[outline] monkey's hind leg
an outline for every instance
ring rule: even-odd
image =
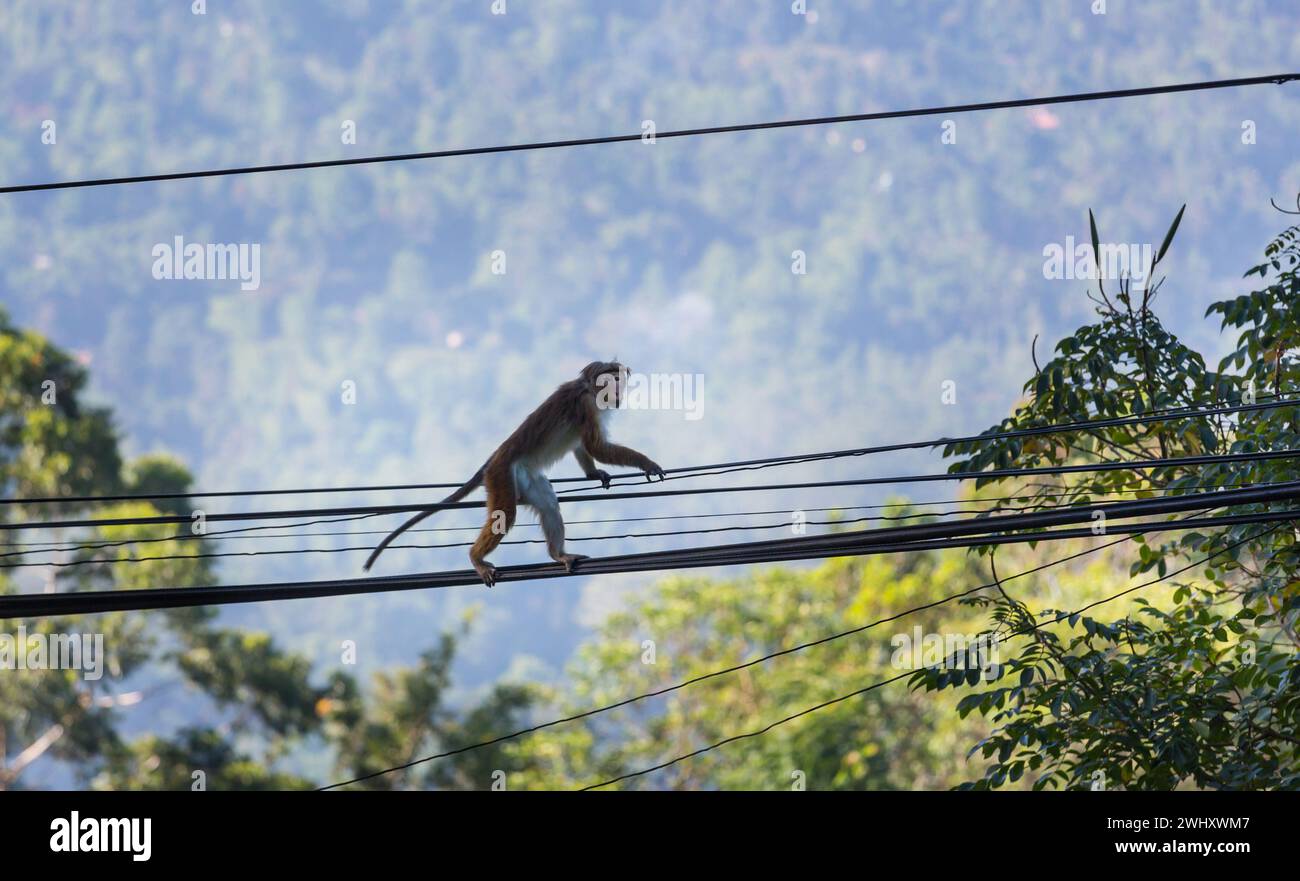
[[[529,479],[522,487],[522,501],[536,510],[545,536],[549,555],[556,561],[564,565],[567,571],[572,572],[574,564],[582,559],[586,559],[585,555],[565,553],[565,527],[555,492],[548,479],[540,475],[529,475]]]
[[[473,567],[489,588],[495,585],[497,576],[497,569],[485,559],[500,543],[508,531],[513,527],[517,512],[516,490],[513,477],[508,470],[504,471],[495,469],[484,474],[486,494],[487,520],[470,550],[469,555]]]

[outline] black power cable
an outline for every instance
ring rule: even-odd
[[[728,493],[949,481],[986,480],[995,478],[1104,472],[1123,470],[1143,470],[1266,461],[1300,457],[1300,450],[1287,450],[1193,456],[1173,458],[1128,460],[1015,469],[998,469],[974,472],[948,472],[936,474],[903,475],[831,481],[695,488],[678,490],[656,490],[559,497],[561,503]],[[220,522],[251,520],[293,519],[339,515],[358,515],[408,513],[436,507],[442,510],[483,508],[483,501],[463,501],[447,504],[402,504],[290,510],[204,514],[205,521]],[[153,516],[0,523],[0,532],[21,530],[155,524],[191,523],[193,515],[158,515]]]
[[[1105,523],[1103,533],[1134,534],[1292,519],[1294,511],[1265,511],[1224,517],[1114,525],[1109,520],[1243,505],[1300,500],[1300,481],[1254,490],[1237,490],[998,517],[978,518],[950,523],[881,529],[585,559],[571,572],[558,563],[498,568],[498,582],[684,568],[690,568],[1019,543],[1094,537],[1093,528],[999,535],[994,533],[1090,521]],[[0,596],[0,619],[214,605],[440,588],[482,584],[473,569],[423,574],[238,585]]]
[[[318,554],[332,554],[354,552],[372,552],[373,544],[326,548],[300,548],[248,551],[228,551],[96,559],[92,558],[64,561],[35,561],[19,563],[0,563],[0,569],[35,568],[67,568],[85,566],[102,566],[173,560]],[[791,528],[792,520],[774,523],[725,526],[652,532],[632,532],[609,535],[585,536],[566,536],[566,542],[578,542],[670,537]],[[892,521],[962,514],[980,514],[986,512],[974,510],[960,510],[949,512],[923,512],[914,514],[869,516],[838,520],[804,520],[802,524],[810,526],[843,526],[880,521]],[[388,549],[445,549],[470,547],[474,542],[465,542],[394,544]],[[503,540],[500,545],[524,545],[547,544],[544,539]],[[453,528],[479,531],[481,526]]]
[[[656,140],[853,122],[858,122],[1093,101],[1230,88],[1267,84],[1282,84],[1300,78],[1297,72],[1271,75],[1018,99],[991,101],[922,108],[664,131],[656,134]],[[386,155],[119,177],[4,186],[0,188],[0,194],[42,191],[276,172],[542,150],[641,141],[644,134],[632,134],[569,139],[494,146],[464,148]]]
[[[816,513],[932,507],[945,505],[993,503],[988,509],[923,512],[915,515],[879,516],[880,520],[909,519],[924,516],[951,516],[961,514],[985,514],[1039,510],[1056,506],[1037,504],[1021,506],[1004,506],[996,503],[1045,499],[1069,499],[1072,504],[1084,502],[1091,504],[1091,499],[1145,493],[1176,494],[1197,489],[1221,489],[1266,486],[1268,482],[1193,482],[1174,487],[1147,487],[1127,489],[1095,490],[1076,489],[1068,492],[1026,492],[1005,496],[977,496],[964,501],[944,500],[918,501],[910,499],[871,505],[840,505],[824,507],[793,506],[788,508],[695,514],[683,514],[579,520],[566,520],[567,525],[611,524],[768,515],[789,515],[796,511]],[[280,528],[276,525],[244,527],[196,534],[191,532],[175,533],[164,536],[137,536],[111,541],[72,542],[54,541],[0,543],[0,547],[28,549],[0,553],[0,558],[22,556],[34,553],[72,552],[174,541],[215,540],[282,539],[375,535],[388,535],[392,530],[344,530],[292,533],[267,533],[263,531]],[[385,515],[372,513],[294,524],[285,524],[286,528],[358,521]],[[481,525],[451,527],[416,527],[410,533],[478,532]],[[517,523],[516,528],[538,528],[541,523]],[[870,520],[874,518],[858,518],[854,522]]]
[[[980,441],[989,441],[1041,436],[1064,432],[1081,431],[1268,410],[1297,405],[1300,398],[1269,394],[1257,396],[1256,402],[1207,408],[1169,408],[1152,410],[1142,414],[1053,424],[973,435],[880,445],[825,452],[791,455],[666,469],[665,474],[676,477],[712,476],[772,467],[935,447]],[[377,492],[459,488],[460,483],[424,483],[231,491],[204,491],[149,494],[145,493],[87,496],[60,496],[0,499],[0,505],[79,504],[129,501]],[[552,478],[551,483],[593,482],[591,478],[580,477]],[[643,475],[638,472],[613,475],[612,480],[643,479]],[[583,487],[562,492],[582,491]]]
[[[160,537],[141,536],[110,542],[83,542],[49,541],[0,543],[0,547],[29,549],[0,553],[0,558],[40,553],[73,552],[137,544],[191,540],[301,539],[323,537],[346,537],[386,535],[392,530],[345,530],[244,534],[244,530],[237,529],[214,533],[199,534],[183,533]],[[618,524],[675,520],[709,519],[773,515],[790,515],[797,511],[808,513],[821,513],[947,505],[958,504],[950,500],[922,502],[908,500],[876,505],[846,505],[810,508],[797,506],[788,508],[708,513],[606,518],[582,520],[566,520],[566,525]],[[912,519],[916,517],[990,513],[1002,510],[1036,510],[1046,505],[922,512],[916,514],[865,518],[860,520],[883,520]],[[408,533],[479,532],[481,525],[447,527],[413,527]],[[1014,498],[972,498],[969,504],[1014,500]],[[517,523],[514,528],[539,528],[540,522]],[[1147,490],[1120,491],[1130,494]]]
[[[98,559],[94,557],[67,561],[33,561],[18,563],[0,563],[0,569],[33,568],[66,568],[131,564],[160,561],[233,557],[290,556],[305,554],[329,554],[373,551],[372,545],[326,548],[299,548],[251,551],[224,551]],[[804,525],[838,527],[872,522],[947,517],[968,514],[982,516],[1012,511],[1025,512],[1081,507],[1091,510],[1091,506],[1057,506],[1040,505],[982,510],[967,509],[894,515],[877,515],[835,520],[804,520]],[[577,542],[669,537],[790,528],[794,522],[788,519],[777,523],[740,525],[650,532],[634,532],[595,536],[569,536],[568,541]],[[445,549],[469,547],[473,542],[445,542],[441,543],[416,543],[393,545],[389,549]],[[74,545],[70,548],[48,549],[25,553],[89,550],[105,547],[117,547],[131,542]],[[546,544],[544,539],[503,540],[502,545]],[[480,531],[480,525],[421,530],[416,531]],[[743,511],[733,515],[678,515],[690,517],[750,516]],[[22,556],[25,552],[8,552],[0,557]],[[1273,485],[1266,483],[1245,484],[1252,488]],[[755,512],[755,514],[792,513],[788,511]],[[615,518],[597,522],[616,523],[625,521]],[[225,536],[229,538],[250,538],[262,536]],[[351,533],[344,531],[338,535],[368,534],[372,533]],[[847,509],[827,508],[814,510],[834,511]],[[372,534],[388,534],[385,530]],[[865,507],[895,507],[891,506],[860,506]],[[673,518],[642,518],[647,519],[677,519]],[[294,534],[279,536],[293,538]],[[574,521],[572,525],[586,521]]]
[[[951,438],[899,443],[800,456],[692,467],[689,474],[676,474],[677,469],[669,469],[669,480],[730,474],[763,469],[780,465],[803,464],[831,459],[855,457],[888,452],[945,447],[980,441],[993,441],[1044,436],[1060,433],[1136,425],[1274,409],[1296,405],[1298,398],[1280,399],[1267,403],[1256,403],[1206,408],[1191,408],[1155,410],[1139,415],[1061,423]],[[612,479],[611,487],[632,485],[619,480],[638,481],[644,477],[639,474],[625,474]],[[560,495],[583,491],[582,487],[558,491]]]

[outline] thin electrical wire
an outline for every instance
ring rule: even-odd
[[[800,489],[975,480],[985,481],[1006,477],[1106,472],[1120,470],[1156,470],[1172,468],[1276,460],[1300,456],[1300,451],[1287,449],[1270,451],[1157,459],[1124,460],[1015,469],[993,469],[975,472],[952,472],[890,476],[831,481],[693,488],[680,490],[656,490],[560,497],[559,502],[601,501]],[[403,504],[257,512],[205,513],[205,521],[216,522],[268,519],[292,519],[336,515],[406,513],[429,510],[430,506],[442,510],[483,508],[483,501],[465,501],[446,504]],[[193,515],[158,515],[153,516],[0,523],[0,531],[178,523],[190,523]]]
[[[948,447],[981,441],[985,442],[1134,425],[1275,409],[1295,404],[1299,399],[1292,398],[1268,403],[1257,403],[1207,408],[1153,410],[1143,414],[994,432],[978,435],[894,444],[786,458],[777,461],[756,459],[751,463],[726,463],[714,466],[697,466],[688,474],[668,474],[666,480],[724,475],[764,469],[776,465],[802,464],[830,459],[858,457],[876,453],[923,449],[941,446]],[[643,476],[639,474],[625,474],[611,480],[610,488],[633,485]],[[558,491],[560,495],[583,491],[582,487]]]
[[[39,553],[70,553],[137,544],[214,538],[219,540],[284,539],[386,535],[391,530],[342,530],[329,532],[277,533],[256,535],[196,534],[186,533],[163,537],[142,537],[109,542],[85,543],[36,542],[0,544],[0,547],[26,547],[35,550],[0,552],[0,559]],[[907,501],[876,505],[838,506],[699,514],[686,514],[645,517],[611,518],[567,521],[568,526],[769,515],[783,515],[917,507],[951,502],[913,502]],[[209,553],[114,559],[87,560],[65,563],[41,561],[18,564],[0,564],[0,568],[18,568],[140,562],[149,560],[192,559],[227,556],[255,556],[271,554],[320,553],[372,550],[372,546],[229,553]],[[1050,505],[1031,505],[956,509],[945,511],[921,511],[909,514],[867,516],[845,520],[803,521],[808,525],[843,525],[881,521],[896,521],[925,518],[1043,510]],[[791,520],[778,523],[650,533],[632,533],[610,536],[568,537],[573,541],[669,536],[790,527]],[[482,525],[416,528],[411,533],[480,532]],[[473,543],[407,544],[389,546],[391,550],[466,547]],[[973,502],[1002,502],[1015,497],[996,497],[969,500]],[[538,544],[543,540],[505,541],[501,544]],[[516,528],[540,528],[540,522],[516,524]],[[1131,494],[1140,490],[1099,493],[1094,495]],[[1265,483],[1250,484],[1224,484],[1215,486],[1261,486]]]
[[[584,559],[573,572],[559,564],[538,564],[497,568],[497,583],[625,572],[656,571],[823,558],[1061,540],[1092,537],[1099,520],[1111,534],[1129,534],[1234,525],[1292,518],[1293,511],[1268,511],[1217,518],[1115,525],[1113,519],[1300,499],[1300,481],[1277,489],[1203,494],[1204,498],[1155,499],[1098,506],[1088,510],[1071,510],[982,519],[983,529],[969,521],[931,526],[909,526],[673,550]],[[482,584],[473,569],[444,572],[363,578],[197,587],[6,595],[0,597],[0,618],[23,618],[119,611],[220,605],[422,589],[437,589]],[[1094,527],[996,535],[999,530],[1037,528],[1093,520]]]
[[[288,539],[387,535],[391,529],[377,530],[342,530],[319,532],[287,533],[273,533],[256,535],[230,534],[178,534],[167,537],[140,537],[109,543],[23,542],[0,543],[0,547],[25,547],[39,550],[0,553],[0,558],[31,553],[74,552],[102,547],[115,547],[130,543],[143,543],[179,540],[201,540],[215,536],[219,540],[270,539]],[[807,508],[797,506],[787,509],[632,517],[606,518],[582,520],[566,520],[566,525],[616,524],[642,522],[770,515],[790,515],[796,512],[812,513],[917,507],[925,505],[955,504],[951,501],[931,502],[898,502],[876,505],[836,506]],[[892,520],[931,516],[986,513],[986,509],[968,509],[871,518],[866,519]],[[481,525],[449,527],[419,527],[411,529],[409,533],[477,532],[481,530]],[[539,522],[516,523],[515,528],[540,528]],[[973,499],[972,502],[993,501],[986,499]],[[226,533],[242,532],[242,530],[230,530]]]
[[[862,695],[917,674],[918,670],[909,670],[899,675],[875,682],[863,688],[815,705],[777,720],[761,728],[729,737],[647,768],[631,772],[583,787],[580,791],[599,789],[630,779],[658,771],[734,742],[764,735],[774,729],[791,721]],[[1086,605],[1071,612],[1063,612],[1047,622],[1037,622],[1033,625],[1008,634],[1008,639],[1032,634],[1043,627],[1052,625],[1166,580],[1205,564],[1216,557],[1277,530],[1281,524],[1236,542],[1191,563],[1145,582]],[[922,669],[939,669],[943,665],[935,664]]]
[[[954,514],[1041,510],[1052,506],[1038,504],[1025,506],[999,506],[1003,502],[1036,499],[1072,499],[1085,504],[1093,498],[1143,494],[1172,494],[1194,489],[1244,488],[1269,485],[1258,482],[1194,482],[1177,486],[1100,490],[1079,487],[1067,492],[1028,492],[1004,496],[981,496],[963,500],[948,499],[925,501],[902,500],[874,505],[811,507],[798,506],[773,510],[727,512],[706,514],[679,514],[643,517],[621,517],[565,521],[569,525],[629,523],[670,520],[789,514],[798,511],[817,513],[822,512],[927,507],[956,504],[991,503],[991,507],[981,510],[930,512],[933,516],[949,516]],[[35,552],[74,552],[139,544],[189,540],[224,540],[305,538],[342,536],[386,535],[392,530],[343,530],[319,532],[250,534],[258,531],[279,528],[280,524],[246,527],[203,533],[177,533],[165,536],[141,536],[106,542],[3,542],[0,547],[44,549],[39,551],[14,551],[0,553],[0,558],[19,556]],[[290,527],[357,521],[386,515],[373,513],[286,525]],[[416,527],[409,532],[417,533],[480,531],[480,525],[453,527]],[[536,528],[540,523],[517,523],[516,528]],[[880,517],[882,520],[903,518]]]
[[[1279,394],[1256,395],[1252,403],[1227,404],[1216,407],[1159,408],[1140,414],[1055,424],[956,437],[897,443],[816,453],[801,454],[665,469],[668,479],[720,475],[841,458],[859,457],[881,453],[922,449],[981,441],[991,441],[1124,426],[1270,410],[1295,405],[1300,399]],[[58,496],[0,499],[0,505],[79,504],[129,501],[377,492],[458,488],[461,483],[424,483],[230,491],[206,491],[75,496]],[[619,480],[644,480],[639,471],[612,475],[611,486],[627,486]],[[588,477],[552,478],[551,483],[596,482]],[[589,486],[560,491],[566,493],[584,491]]]
[[[373,545],[358,546],[323,548],[299,548],[253,551],[209,552],[101,559],[87,559],[57,562],[51,561],[32,561],[20,563],[1,563],[0,569],[35,568],[65,568],[93,565],[112,565],[171,560],[294,555],[305,554],[330,554],[350,552],[371,552]],[[727,532],[779,529],[790,529],[793,524],[789,520],[775,523],[594,536],[566,536],[566,542],[602,541],[712,534]],[[883,520],[892,521],[940,516],[938,513],[918,513],[908,515],[865,517],[841,520],[806,520],[803,525],[816,526],[843,526]],[[392,545],[389,549],[442,549],[471,547],[474,542],[453,542],[449,543]],[[501,545],[519,545],[546,544],[546,539],[502,540]],[[481,526],[464,528],[479,532]],[[984,513],[980,511],[961,511],[956,513]]]
[[[1111,90],[875,112],[672,130],[657,132],[649,142],[686,137],[881,120],[1096,101],[1273,84],[1281,85],[1300,78],[1296,72],[1270,75]],[[31,192],[303,170],[568,148],[648,140],[644,132],[632,134],[580,138],[361,157],[91,179],[0,186],[0,194]]]
[[[41,560],[18,563],[0,563],[0,569],[37,568],[71,568],[85,566],[103,566],[174,560],[368,552],[374,549],[370,545],[326,548],[298,548],[250,551],[207,552],[114,558],[94,558],[66,561]],[[872,522],[948,517],[958,515],[984,515],[1008,511],[1029,512],[1059,507],[1040,505],[995,509],[963,509],[939,512],[919,512],[910,514],[869,516],[835,520],[804,520],[803,524],[809,526],[846,526]],[[568,536],[567,541],[578,542],[669,537],[792,528],[793,520],[785,520],[778,523],[738,525],[720,527],[594,536]],[[451,542],[447,543],[416,543],[391,545],[390,550],[412,549],[427,550],[471,547],[472,542]],[[533,545],[546,543],[544,539],[502,540],[501,545]],[[744,511],[731,515],[680,515],[670,518],[639,518],[646,519],[685,519],[693,517],[748,516]],[[481,531],[481,525],[412,531]],[[586,522],[607,523],[629,522],[638,518],[611,518],[603,521],[572,521],[568,526]],[[337,535],[388,534],[383,530],[356,533],[342,532]],[[809,511],[828,511],[851,510],[856,508],[822,508]],[[759,513],[789,515],[790,511],[768,511]],[[268,536],[231,536],[235,538],[263,538]],[[290,533],[280,537],[296,538],[301,536]],[[537,527],[541,524],[531,523],[523,526]],[[73,551],[87,549],[75,545]],[[49,549],[36,553],[51,553]],[[11,555],[0,553],[0,558]],[[1265,486],[1261,483],[1249,486]]]
[[[113,565],[165,560],[203,560],[231,556],[284,556],[304,554],[339,554],[375,550],[369,543],[351,547],[326,547],[284,548],[267,551],[214,551],[197,554],[172,554],[149,556],[111,557],[104,559],[68,560],[64,561],[38,560],[21,563],[0,563],[0,569],[56,568],[62,569],[92,565]],[[705,535],[767,529],[791,529],[794,521],[784,520],[773,524],[752,524],[736,526],[714,526],[704,529],[678,529],[653,533],[622,533],[615,535],[567,535],[566,542],[604,542],[633,538],[661,538],[679,535]],[[804,526],[851,526],[868,522],[910,520],[927,517],[942,517],[956,515],[983,515],[983,508],[973,511],[938,511],[911,513],[907,515],[881,515],[873,517],[855,517],[844,520],[801,520]],[[435,544],[391,544],[388,550],[440,550],[444,548],[471,547],[474,542],[447,542]],[[502,542],[502,544],[546,544],[546,538],[528,538]],[[483,526],[452,526],[446,530],[481,530]],[[841,511],[842,508],[820,508],[813,511]],[[693,515],[701,517],[718,517],[726,515]],[[241,537],[233,538],[264,538],[253,535]],[[387,534],[382,530],[376,530],[373,534]],[[1022,511],[1037,511],[1037,506]],[[783,510],[767,513],[790,513]],[[45,555],[51,551],[37,551]]]
[[[347,522],[356,522],[382,516],[381,512],[333,518],[315,519],[299,524],[288,524],[278,523],[260,526],[253,526],[199,533],[177,533],[169,536],[153,537],[134,537],[111,541],[84,543],[76,543],[56,548],[59,551],[75,551],[127,546],[133,544],[152,543],[185,540],[195,540],[258,537],[244,534],[252,532],[298,526],[320,525]],[[0,547],[29,547],[53,543],[41,543],[0,543]],[[0,558],[24,555],[30,551],[14,551],[0,553]],[[314,533],[303,533],[304,536],[310,536]]]

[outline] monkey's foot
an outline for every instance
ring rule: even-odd
[[[496,582],[498,573],[496,567],[486,562],[474,562],[474,567],[486,586],[492,588]]]
[[[573,554],[563,554],[555,557],[556,562],[563,563],[567,572],[572,573],[574,564],[581,560],[588,559],[587,555]]]

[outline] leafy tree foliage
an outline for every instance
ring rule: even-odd
[[[1287,524],[1254,524],[1213,531],[1184,531],[1154,543],[1138,537],[1130,576],[1178,575],[1167,597],[1140,595],[1117,617],[1070,615],[1068,609],[1031,607],[1005,590],[989,600],[997,633],[1030,631],[999,682],[963,697],[960,712],[985,714],[997,727],[975,750],[992,762],[973,788],[1001,787],[1027,776],[1036,788],[1294,788],[1300,780],[1297,752],[1300,691],[1295,620],[1298,602],[1296,533]],[[1111,297],[1099,281],[1096,299],[1099,320],[1057,343],[1056,354],[1024,387],[1029,400],[994,430],[1150,412],[1162,408],[1249,403],[1297,388],[1297,240],[1300,230],[1293,225],[1266,248],[1266,261],[1248,271],[1266,283],[1259,291],[1209,307],[1240,334],[1237,347],[1214,371],[1162,326],[1151,308],[1160,280],[1136,294],[1127,279]],[[1284,407],[1220,417],[1198,416],[1140,427],[1100,428],[1027,441],[985,439],[949,447],[945,454],[962,457],[953,471],[1123,459],[1146,459],[1155,467],[1020,484],[1000,477],[980,482],[1012,489],[1016,505],[1093,505],[1100,501],[1297,479],[1295,464],[1288,459],[1203,466],[1160,466],[1160,460],[1208,453],[1298,449],[1294,408]],[[914,684],[928,690],[959,686],[937,669],[918,672]],[[1266,511],[1265,505],[1214,508],[1215,514]],[[1175,219],[1154,261],[1166,254],[1179,222]]]

